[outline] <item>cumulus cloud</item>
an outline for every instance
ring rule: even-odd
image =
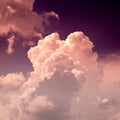
[[[0,117],[1,120],[5,119],[10,120],[56,120],[103,120],[118,120],[120,111],[120,96],[119,98],[120,84],[119,85],[120,77],[119,73],[120,63],[119,65],[120,55],[111,55],[99,61],[98,54],[92,50],[94,46],[93,44],[85,34],[81,32],[74,32],[69,35],[65,40],[60,40],[59,33],[53,33],[40,40],[36,46],[30,48],[28,52],[28,56],[33,66],[33,70],[30,74],[26,80],[22,73],[10,74],[1,77],[0,83],[2,91],[5,91],[5,97],[1,95],[0,109],[0,113],[4,113]],[[9,91],[9,94],[6,92]]]
[[[49,32],[46,28],[51,26],[50,23],[50,18],[60,19],[59,18],[59,17],[56,13],[52,11],[48,12],[42,12],[42,10],[40,14],[36,13],[38,12],[33,11],[33,5],[35,1],[33,0],[0,0],[0,36],[8,36],[9,32],[10,33],[15,37],[16,41],[19,41],[23,46],[24,47],[28,46],[30,47],[35,45],[36,43],[33,39],[33,37],[41,38],[42,34],[45,34]],[[8,54],[12,54],[14,51],[13,46],[12,48],[13,39],[9,39],[8,42],[9,43],[7,51]],[[21,36],[25,39],[24,40],[20,40]],[[18,36],[15,35],[13,34],[18,34]],[[40,35],[41,33],[41,37]]]
[[[25,77],[24,77],[23,73],[7,73],[9,74],[0,76],[0,120],[5,119],[11,120],[10,118],[12,117],[10,117],[12,106],[16,107],[15,106],[16,100],[18,95],[20,95],[20,90],[22,85],[25,81]]]
[[[1,89],[4,88],[9,89],[10,88],[14,88],[15,86],[15,88],[21,85],[25,80],[25,79],[22,73],[17,74],[19,73],[10,73],[5,76],[3,75],[4,76],[0,76],[0,83]]]
[[[54,12],[52,11],[44,13],[40,15],[35,12],[32,11],[33,7],[34,0],[10,0],[12,1],[7,0],[3,1],[1,0],[0,11],[0,30],[1,28],[0,34],[5,34],[9,32],[10,31],[18,32],[23,35],[26,36],[28,36],[33,35],[35,30],[39,30],[39,32],[44,33],[44,26],[45,22],[47,24],[49,23],[48,19],[51,15],[52,16],[58,19],[58,15]]]

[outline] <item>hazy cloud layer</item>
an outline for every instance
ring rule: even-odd
[[[98,54],[92,50],[94,46],[87,36],[81,32],[74,32],[69,35],[65,40],[60,40],[59,33],[53,33],[47,36],[43,39],[39,40],[37,46],[31,48],[28,52],[28,57],[33,65],[34,71],[31,72],[26,80],[22,73],[12,73],[0,77],[0,87],[1,91],[0,100],[0,120],[62,120],[119,120],[120,116],[120,98],[119,94],[120,88],[120,73],[119,75],[120,67],[120,55],[110,55],[98,62]]]

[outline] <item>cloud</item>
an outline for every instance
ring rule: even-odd
[[[120,88],[120,83],[119,85],[120,77],[119,72],[120,66],[119,62],[120,58],[119,54],[115,55],[117,54],[107,56],[100,61],[97,53],[92,50],[94,46],[87,36],[83,33],[78,31],[70,34],[65,40],[61,40],[58,33],[53,33],[40,40],[36,46],[30,48],[28,52],[28,56],[33,66],[33,71],[29,74],[28,78],[25,78],[22,73],[12,73],[5,76],[1,76],[0,80],[1,92],[0,99],[1,97],[0,106],[0,114],[3,113],[0,119],[15,120],[50,120],[48,119],[57,120],[92,120],[118,120],[120,111],[120,98],[119,94]],[[3,97],[2,92],[5,92]]]
[[[37,39],[41,38],[42,34],[45,34],[49,32],[46,28],[51,26],[50,19],[51,18],[59,19],[59,17],[56,13],[52,11],[48,12],[42,12],[41,10],[41,14],[36,13],[38,12],[33,11],[33,5],[35,1],[33,0],[3,0],[5,1],[0,0],[0,36],[5,36],[9,37],[9,33],[10,33],[14,36],[16,41],[15,44],[17,44],[17,40],[20,45],[20,42],[23,46],[24,47],[28,46],[30,47],[35,45],[36,43],[36,41],[32,38],[37,37]],[[12,54],[14,51],[14,50],[11,43],[13,43],[12,41],[14,40],[10,39],[8,41],[9,43],[7,51],[8,54]],[[21,40],[21,37],[25,39],[23,40]],[[41,33],[41,37],[40,35]]]
[[[22,73],[10,73],[5,76],[3,75],[4,76],[0,76],[0,84],[1,88],[0,89],[7,89],[12,88],[13,89],[17,87],[21,86],[21,85],[25,80],[25,78]]]
[[[21,73],[7,73],[9,74],[0,76],[0,120],[5,119],[11,120],[10,117],[11,111],[15,111],[14,110],[12,107],[13,105],[15,109],[16,103],[17,105],[16,101],[19,102],[16,100],[18,95],[20,95],[20,90],[22,85],[25,81],[25,78],[23,74]]]
[[[53,11],[49,12],[46,12],[40,15],[35,12],[32,11],[33,7],[34,0],[14,0],[8,1],[10,0],[4,0],[6,1],[1,1],[0,10],[0,30],[1,28],[0,34],[5,34],[9,32],[10,31],[18,32],[24,36],[33,36],[33,34],[35,30],[39,30],[39,32],[44,33],[44,24],[48,24],[49,23],[48,18],[52,16],[58,19],[58,15],[54,12]]]
[[[12,54],[14,51],[13,44],[14,46],[14,36],[11,37],[7,40],[8,44],[7,52],[8,54]]]
[[[9,0],[11,1],[7,0],[3,0],[5,1],[0,0],[1,4],[2,7],[3,4],[12,3],[10,2],[15,2],[23,5],[28,9],[32,10],[33,8],[33,6],[34,0],[24,0],[26,1],[22,0]]]

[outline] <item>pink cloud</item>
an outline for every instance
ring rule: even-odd
[[[0,77],[1,94],[0,96],[1,100],[0,107],[0,113],[4,112],[1,119],[16,120],[40,120],[38,119],[47,120],[51,119],[54,120],[74,120],[110,120],[119,119],[120,105],[120,98],[119,94],[120,88],[120,83],[119,85],[120,77],[119,72],[120,66],[119,62],[120,58],[119,54],[111,55],[99,61],[98,54],[92,50],[94,46],[93,44],[85,34],[81,32],[74,32],[69,35],[65,40],[60,40],[59,33],[53,33],[40,40],[36,46],[30,48],[28,52],[28,56],[33,66],[34,70],[30,74],[26,80],[22,73],[14,73],[6,75]],[[3,97],[2,92],[5,92]]]

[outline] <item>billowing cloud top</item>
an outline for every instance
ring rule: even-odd
[[[115,120],[119,120],[120,116],[120,98],[119,94],[120,88],[120,76],[119,72],[120,68],[120,55],[115,55],[109,56],[99,62],[97,53],[92,50],[94,46],[93,44],[85,34],[81,32],[74,32],[69,35],[65,40],[60,40],[59,33],[53,33],[40,40],[37,45],[31,48],[28,52],[28,57],[33,65],[34,70],[31,72],[26,80],[22,73],[12,73],[0,77],[0,86],[1,91],[0,98],[1,98],[0,105],[0,119],[3,120],[54,120]]]

